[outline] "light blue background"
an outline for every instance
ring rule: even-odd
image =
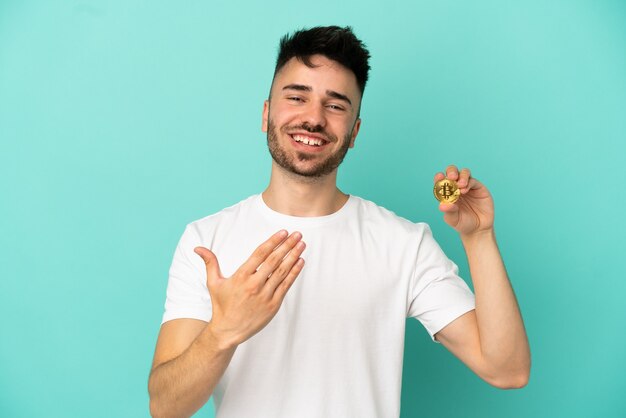
[[[442,221],[431,192],[432,175],[450,162],[469,167],[493,192],[497,209],[496,227],[501,249],[524,315],[533,353],[532,381],[521,391],[501,391],[484,384],[441,346],[432,343],[418,321],[409,320],[402,399],[402,417],[623,417],[626,413],[626,362],[624,250],[625,218],[623,177],[626,133],[626,3],[622,1],[348,1],[342,2],[110,1],[0,1],[0,417],[148,417],[147,379],[161,316],[170,259],[185,224],[261,191],[268,182],[270,159],[260,127],[262,103],[268,92],[279,36],[300,27],[329,24],[350,25],[371,49],[373,67],[363,103],[361,132],[339,173],[342,190],[373,200],[411,220],[429,222],[442,246],[469,279],[460,240]],[[210,405],[197,415],[212,417]]]

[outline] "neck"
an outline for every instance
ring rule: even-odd
[[[272,160],[272,171],[269,185],[262,195],[264,201],[268,207],[275,211],[289,216],[308,217],[326,216],[338,211],[346,202],[349,196],[340,191],[336,185],[337,170],[325,176],[317,178],[309,178],[287,172]]]

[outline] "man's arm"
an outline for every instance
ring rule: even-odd
[[[501,388],[519,388],[525,386],[529,379],[531,361],[528,341],[519,307],[497,245],[493,228],[494,211],[492,198],[486,187],[472,177],[466,168],[459,173],[454,165],[447,168],[446,177],[457,181],[462,193],[461,199],[455,205],[441,204],[440,208],[444,213],[444,220],[459,232],[467,255],[476,298],[476,309],[461,316],[436,334],[435,338],[479,376],[492,385]],[[438,173],[434,181],[441,180],[445,175]]]
[[[207,402],[233,356],[236,346],[223,346],[211,329],[210,325],[203,321],[191,319],[178,319],[167,322],[162,325],[157,343],[152,369],[149,380],[150,408],[152,417],[183,416],[190,416]]]
[[[155,417],[180,417],[191,416],[209,399],[217,383],[224,373],[234,354],[237,346],[251,337],[267,325],[278,311],[287,292],[304,266],[304,262],[300,257],[305,247],[300,234],[296,232],[287,237],[287,231],[281,231],[259,246],[245,263],[229,279],[222,276],[216,257],[210,250],[199,246],[194,250],[206,262],[207,286],[211,297],[212,315],[210,322],[187,319],[172,320],[162,325],[160,332],[148,385],[150,396],[150,412]]]

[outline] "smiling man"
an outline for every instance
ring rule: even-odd
[[[189,224],[179,242],[171,267],[164,314],[149,381],[150,407],[153,417],[189,417],[214,395],[217,417],[399,417],[405,318],[418,318],[435,342],[440,342],[484,380],[498,388],[520,388],[527,383],[530,367],[530,353],[522,318],[495,241],[493,201],[488,190],[465,169],[460,171],[452,165],[434,177],[435,182],[447,177],[458,182],[462,197],[454,204],[440,204],[446,222],[458,232],[467,253],[475,295],[457,274],[457,267],[441,251],[426,224],[410,222],[369,201],[341,192],[336,185],[337,170],[349,148],[354,147],[360,126],[359,111],[369,69],[369,53],[350,29],[332,26],[299,31],[282,39],[269,99],[264,103],[262,125],[272,157],[271,178],[266,190],[220,212]]]
[[[269,149],[274,161],[288,173],[318,179],[334,172],[342,162],[349,148],[353,147],[360,124],[358,113],[361,96],[355,76],[338,63],[322,55],[314,55],[306,58],[307,62],[292,59],[285,64],[275,78],[269,101],[265,102],[263,116],[263,130],[267,132]],[[280,134],[290,137],[293,142],[290,147],[281,147],[276,126],[277,122],[280,127]],[[308,111],[313,105],[320,109],[303,119],[301,114]],[[306,79],[309,84],[298,84]],[[270,101],[273,112],[270,118]],[[295,151],[295,155],[289,152],[289,148]]]

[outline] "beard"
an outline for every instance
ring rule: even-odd
[[[305,167],[299,167],[297,162],[305,162],[314,160],[320,157],[316,154],[310,154],[303,152],[297,151],[295,155],[288,154],[286,150],[279,145],[278,135],[273,121],[270,119],[268,124],[267,139],[268,148],[273,160],[280,166],[287,171],[297,175],[309,178],[318,178],[329,174],[336,170],[342,162],[349,148],[352,132],[350,132],[344,137],[340,147],[335,153],[316,163]],[[313,126],[305,123],[300,125],[288,126],[281,128],[281,132],[284,136],[289,137],[287,131],[298,130],[304,130],[310,133],[321,133],[333,143],[338,140],[335,136],[327,134],[321,126]]]

